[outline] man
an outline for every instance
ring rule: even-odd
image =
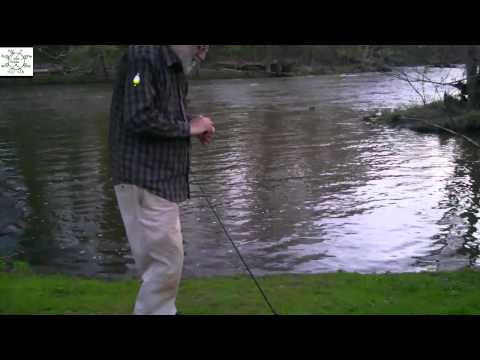
[[[183,267],[184,254],[178,204],[190,198],[189,183],[191,137],[197,137],[204,144],[210,143],[215,132],[214,124],[210,119],[202,116],[194,118],[186,113],[186,99],[188,88],[187,76],[194,64],[204,61],[208,50],[208,45],[137,45],[129,47],[120,64],[112,100],[109,140],[112,175],[120,211],[137,268],[143,282],[137,298],[134,315],[174,315],[178,312],[175,304]]]

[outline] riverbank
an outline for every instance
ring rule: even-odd
[[[261,284],[277,311],[284,315],[480,315],[480,276],[474,269],[449,273],[435,273],[368,275],[341,273],[314,275],[291,275],[260,278]],[[43,276],[35,274],[24,264],[7,265],[3,262],[0,267],[0,314],[29,314],[60,315],[102,314],[115,315],[130,314],[139,285],[137,281],[108,282],[90,279],[73,278],[60,275]],[[251,280],[245,277],[188,279],[182,283],[178,301],[179,310],[188,315],[270,315],[267,308]]]
[[[248,69],[248,66],[241,67],[238,65],[233,65],[229,68],[213,67],[200,69],[197,73],[192,76],[192,79],[197,80],[204,80],[246,78],[290,77],[309,76],[348,74],[372,72],[391,72],[392,68],[382,64],[349,64],[347,65],[323,65],[309,66],[301,65],[293,67],[288,71],[284,72],[268,72],[255,70],[253,65],[251,70],[239,70],[239,68],[244,69]]]
[[[350,65],[320,66],[312,67],[303,66],[296,68],[293,72],[280,73],[276,73],[254,70],[239,70],[232,68],[220,68],[210,67],[202,68],[190,77],[193,80],[211,80],[234,79],[253,79],[275,77],[289,77],[344,74],[362,73],[369,72],[389,72],[391,68],[381,65],[375,66],[371,65],[369,66],[361,64],[352,64]],[[37,74],[32,78],[4,78],[0,79],[0,87],[4,86],[55,85],[101,84],[111,84],[114,77],[111,73],[108,80],[101,76],[74,74],[64,74],[56,72],[50,73],[45,73]]]
[[[454,104],[450,106],[445,104],[443,100],[425,105],[411,107],[404,109],[396,110],[392,112],[379,115],[368,116],[364,118],[364,121],[377,124],[383,124],[398,128],[406,128],[414,131],[430,133],[439,133],[451,130],[459,132],[475,132],[480,131],[480,111],[476,111],[468,110],[464,107],[458,106]]]

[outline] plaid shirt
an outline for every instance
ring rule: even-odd
[[[189,185],[190,159],[191,154],[190,127],[191,117],[186,114],[186,98],[188,90],[188,83],[179,58],[168,45],[137,45],[129,47],[121,62],[113,92],[109,138],[111,168],[114,185],[125,184],[136,185],[156,195],[173,202],[180,203],[190,198]]]

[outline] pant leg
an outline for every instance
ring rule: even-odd
[[[135,308],[135,315],[174,315],[177,311],[175,304],[182,273],[184,259],[183,244],[178,205],[161,198],[143,189],[136,187],[125,192],[133,192],[132,196],[122,196],[121,186],[118,190],[119,205],[122,200],[130,200],[135,201],[136,205],[124,203],[120,206],[124,221],[131,246],[143,283],[138,296]],[[131,209],[124,209],[130,205]]]
[[[180,222],[179,207],[176,203],[171,202],[143,190],[143,201],[141,205],[141,214],[140,221],[145,235],[146,247],[148,253],[149,265],[143,275],[143,285],[140,291],[137,312],[151,314],[166,314],[173,315],[177,313],[176,304],[175,304],[182,274],[184,259],[183,239]]]
[[[115,187],[115,191],[121,215],[129,243],[135,263],[138,277],[141,277],[148,267],[148,255],[146,250],[144,234],[139,220],[141,215],[140,201],[141,199],[141,189],[133,185],[119,185]]]

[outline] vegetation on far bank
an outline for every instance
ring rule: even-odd
[[[251,78],[271,76],[291,76],[314,75],[376,71],[390,71],[391,66],[405,66],[420,65],[447,66],[454,63],[463,62],[463,48],[458,46],[438,45],[325,45],[216,45],[211,48],[208,58],[201,71],[193,75],[193,79],[214,79]],[[35,70],[35,78],[19,80],[1,79],[0,86],[38,84],[71,84],[97,82],[111,82],[115,75],[116,66],[127,45],[39,45],[34,48]]]
[[[317,275],[292,275],[265,277],[260,279],[261,284],[277,311],[282,315],[474,315],[480,314],[480,276],[474,269],[448,273],[389,274],[379,275],[365,275],[346,273],[337,273]],[[139,285],[137,281],[118,281],[112,282],[55,275],[36,275],[24,264],[7,265],[3,262],[0,266],[0,314],[16,314],[73,315],[90,314],[127,315],[131,313]],[[271,315],[250,279],[246,277],[188,279],[182,282],[178,303],[179,310],[186,315]]]

